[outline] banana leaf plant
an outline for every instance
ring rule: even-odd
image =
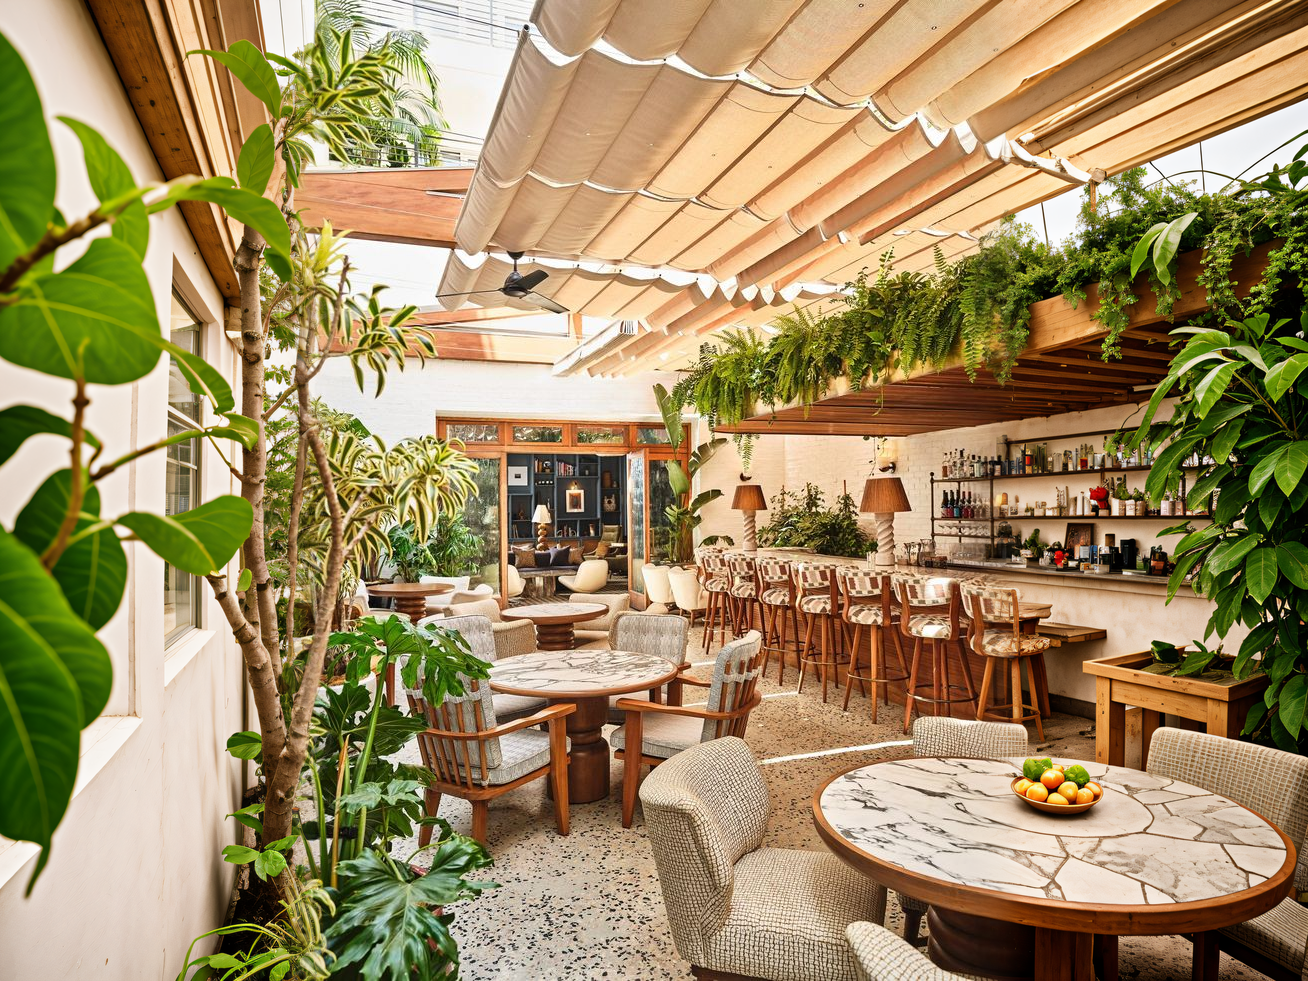
[[[703,491],[691,498],[694,478],[727,440],[719,437],[699,445],[689,456],[684,470],[678,460],[672,459],[665,462],[670,488],[678,501],[664,509],[669,525],[669,559],[675,563],[688,561],[693,554],[693,531],[703,522],[702,508],[721,497],[723,492],[716,488]],[[674,454],[679,450],[684,440],[683,420],[680,406],[663,385],[657,383],[653,388],[657,404],[664,421]]]

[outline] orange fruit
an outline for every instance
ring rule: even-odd
[[[1092,780],[1086,784],[1084,788],[1085,790],[1089,790],[1093,795],[1095,799],[1098,799],[1103,793],[1101,786]]]
[[[1076,794],[1075,803],[1080,804],[1085,804],[1092,803],[1096,798],[1093,792],[1086,788],[1080,788]]]
[[[1045,788],[1050,792],[1055,792],[1064,781],[1062,772],[1052,769],[1047,769],[1041,776],[1040,781]]]
[[[1050,794],[1044,785],[1036,783],[1030,786],[1025,792],[1025,795],[1028,799],[1036,801],[1045,801]]]
[[[1014,790],[1019,794],[1025,794],[1026,790],[1033,785],[1033,781],[1023,778],[1014,785]]]
[[[1047,802],[1051,804],[1060,805],[1066,805],[1070,802],[1061,794],[1056,792],[1048,795]]]
[[[1072,781],[1066,781],[1057,788],[1058,793],[1070,802],[1075,800],[1077,796],[1078,790],[1077,786]]]

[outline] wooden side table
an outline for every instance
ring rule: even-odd
[[[1127,705],[1142,709],[1141,768],[1147,764],[1149,743],[1164,714],[1170,714],[1202,724],[1208,733],[1234,739],[1241,733],[1249,708],[1261,698],[1269,680],[1260,672],[1242,681],[1232,677],[1214,680],[1153,674],[1140,669],[1152,662],[1151,654],[1144,652],[1087,661],[1082,664],[1083,671],[1096,677],[1096,762],[1124,766]]]

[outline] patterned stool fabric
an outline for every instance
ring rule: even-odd
[[[935,614],[919,614],[910,616],[908,623],[908,631],[910,635],[929,639],[948,640],[954,639],[955,634],[951,626],[949,617]]]
[[[981,652],[989,656],[1010,657],[1020,654],[1033,654],[1045,651],[1050,647],[1051,642],[1049,638],[1033,634],[1021,634],[1015,635],[1009,630],[985,630],[980,637],[979,644]]]
[[[956,974],[938,968],[924,955],[877,923],[862,922],[851,924],[846,931],[846,936],[857,961],[857,970],[859,981],[971,981],[972,976]]]
[[[784,587],[773,587],[764,590],[759,599],[763,604],[773,606],[788,606],[790,602],[790,592],[788,588]]]
[[[852,623],[881,626],[883,622],[883,611],[880,605],[870,605],[860,604],[848,607],[845,613],[846,619]]]
[[[830,596],[806,596],[801,598],[798,603],[798,609],[802,612],[812,614],[830,614],[832,607]]]

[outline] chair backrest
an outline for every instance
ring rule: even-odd
[[[472,655],[484,661],[493,662],[495,658],[494,632],[492,622],[487,616],[478,614],[468,614],[457,616],[448,616],[440,621],[441,626],[458,632],[467,641]]]
[[[468,787],[486,784],[489,770],[499,767],[503,759],[499,737],[470,740],[439,736],[429,732],[419,732],[418,739],[420,754],[425,765],[443,782]],[[489,683],[460,676],[466,690],[462,696],[447,695],[439,706],[430,706],[418,691],[406,690],[411,713],[425,717],[430,729],[445,732],[474,733],[493,729],[497,724],[491,689]]]
[[[618,542],[621,531],[621,525],[613,525],[605,524],[601,526],[601,534],[600,541],[612,544]]]
[[[645,564],[642,568],[642,572],[646,586],[649,602],[669,605],[673,603],[668,575],[669,567],[650,564]]]
[[[722,928],[729,914],[736,861],[760,847],[767,824],[770,797],[761,770],[747,745],[740,738],[727,737],[689,748],[656,767],[641,785],[639,794],[674,942],[682,958],[702,965],[705,961],[705,940]]]
[[[758,578],[764,588],[789,586],[792,574],[791,561],[774,557],[759,558],[756,566]]]
[[[1257,813],[1280,828],[1300,851],[1293,884],[1298,891],[1308,890],[1308,856],[1303,846],[1308,829],[1308,758],[1267,747],[1209,734],[1164,727],[1155,731],[1149,747],[1147,772],[1197,786],[1225,797]]]
[[[1017,589],[991,586],[973,582],[960,584],[965,610],[970,619],[970,637],[974,650],[981,651],[980,639],[988,629],[1006,632],[1010,630],[1016,638],[1022,633],[1019,611],[1020,593]],[[1013,649],[1021,649],[1019,644]]]
[[[936,757],[982,759],[996,759],[1025,756],[1028,752],[1028,736],[1025,727],[1018,724],[954,719],[953,718],[920,716],[914,721],[912,733],[914,755],[918,757]]]
[[[600,590],[607,584],[609,575],[609,565],[604,559],[594,558],[584,560],[579,566],[574,578],[572,587],[574,591],[585,592],[594,592]]]
[[[706,580],[727,575],[727,557],[721,552],[711,548],[704,548],[696,555]]]
[[[484,616],[493,623],[500,622],[502,618],[499,603],[492,597],[486,597],[468,601],[452,602],[449,608],[449,613],[452,618],[457,618],[467,616]]]
[[[890,602],[888,576],[872,571],[856,567],[842,567],[837,570],[836,581],[842,609],[847,613],[852,606],[880,606],[883,610],[883,616],[888,616],[890,609]]]
[[[951,637],[958,637],[961,596],[957,581],[942,577],[901,576],[896,580],[895,585],[902,612],[900,617],[901,631],[907,635],[910,628],[910,618],[918,616],[938,617],[948,625]]]
[[[678,666],[685,663],[689,628],[686,620],[674,614],[651,614],[629,611],[616,617],[609,633],[609,645],[614,650],[632,651],[660,657]]]
[[[705,600],[700,582],[693,570],[682,568],[671,568],[669,572],[669,582],[674,601],[679,608],[688,611],[703,609],[705,605]]]
[[[577,628],[590,631],[601,630],[610,630],[617,617],[630,610],[630,595],[624,592],[622,593],[610,593],[588,594],[570,596],[569,601],[573,602],[604,605],[609,608],[609,612],[595,619],[579,622]]]
[[[455,591],[467,591],[470,586],[471,576],[444,577],[434,576],[421,576],[418,581],[423,584],[447,584],[453,586]]]
[[[850,923],[846,930],[846,937],[854,953],[856,971],[860,981],[967,981],[967,977],[939,969],[922,953],[906,941],[879,924],[865,921]]]
[[[749,715],[756,700],[757,681],[761,671],[761,633],[755,629],[725,645],[717,654],[706,706],[709,711],[726,713],[741,712],[738,717],[729,719],[705,719],[701,737],[702,742],[728,736],[744,737]]]
[[[792,567],[797,596],[831,594],[837,566],[831,564],[818,562],[795,562]]]
[[[505,585],[505,596],[511,598],[521,595],[525,587],[525,583],[520,573],[515,565],[510,564],[506,566]]]
[[[745,553],[729,553],[726,558],[728,569],[734,580],[740,581],[747,580],[752,583],[755,579],[756,571],[756,557]]]

